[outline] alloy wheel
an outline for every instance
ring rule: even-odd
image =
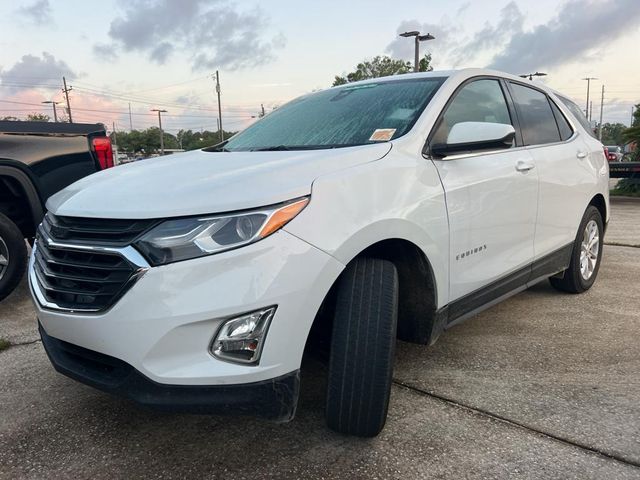
[[[8,268],[9,262],[9,254],[7,246],[5,242],[1,236],[0,239],[0,280],[2,279]]]
[[[581,245],[580,258],[580,270],[583,280],[589,280],[594,273],[598,259],[600,247],[600,240],[598,226],[594,220],[590,220],[585,227],[583,238]]]

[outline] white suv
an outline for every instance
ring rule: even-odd
[[[283,421],[293,418],[297,402],[301,361],[310,332],[329,330],[330,351],[326,413],[328,425],[339,432],[372,437],[383,428],[387,412],[396,339],[430,345],[446,328],[546,278],[560,290],[577,294],[590,288],[597,276],[608,213],[608,166],[602,146],[582,125],[578,106],[541,85],[495,71],[470,70],[403,75],[354,83],[306,95],[283,106],[224,143],[211,148],[114,168],[83,179],[51,198],[30,263],[29,276],[44,345],[55,369],[86,384],[158,407],[204,412],[252,413]]]

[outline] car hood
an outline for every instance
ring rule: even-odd
[[[144,219],[218,213],[260,207],[285,201],[310,194],[313,181],[321,175],[382,158],[391,150],[391,143],[376,144],[323,150],[255,152],[206,152],[201,150],[150,159],[105,170],[80,180],[50,198],[46,207],[56,215],[82,217]]]

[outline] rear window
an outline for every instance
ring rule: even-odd
[[[572,101],[567,98],[562,96],[558,96],[558,97],[571,113],[575,118],[582,126],[592,137],[597,138],[589,122],[585,116],[582,110]]]
[[[559,142],[561,139],[557,124],[553,112],[546,95],[540,91],[515,83],[511,83],[515,103],[517,104],[523,138],[525,145],[535,145]]]

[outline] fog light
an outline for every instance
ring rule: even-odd
[[[225,321],[222,325],[211,345],[211,354],[223,360],[241,363],[256,363],[259,359],[268,327],[277,307],[273,306],[264,309],[248,313]]]

